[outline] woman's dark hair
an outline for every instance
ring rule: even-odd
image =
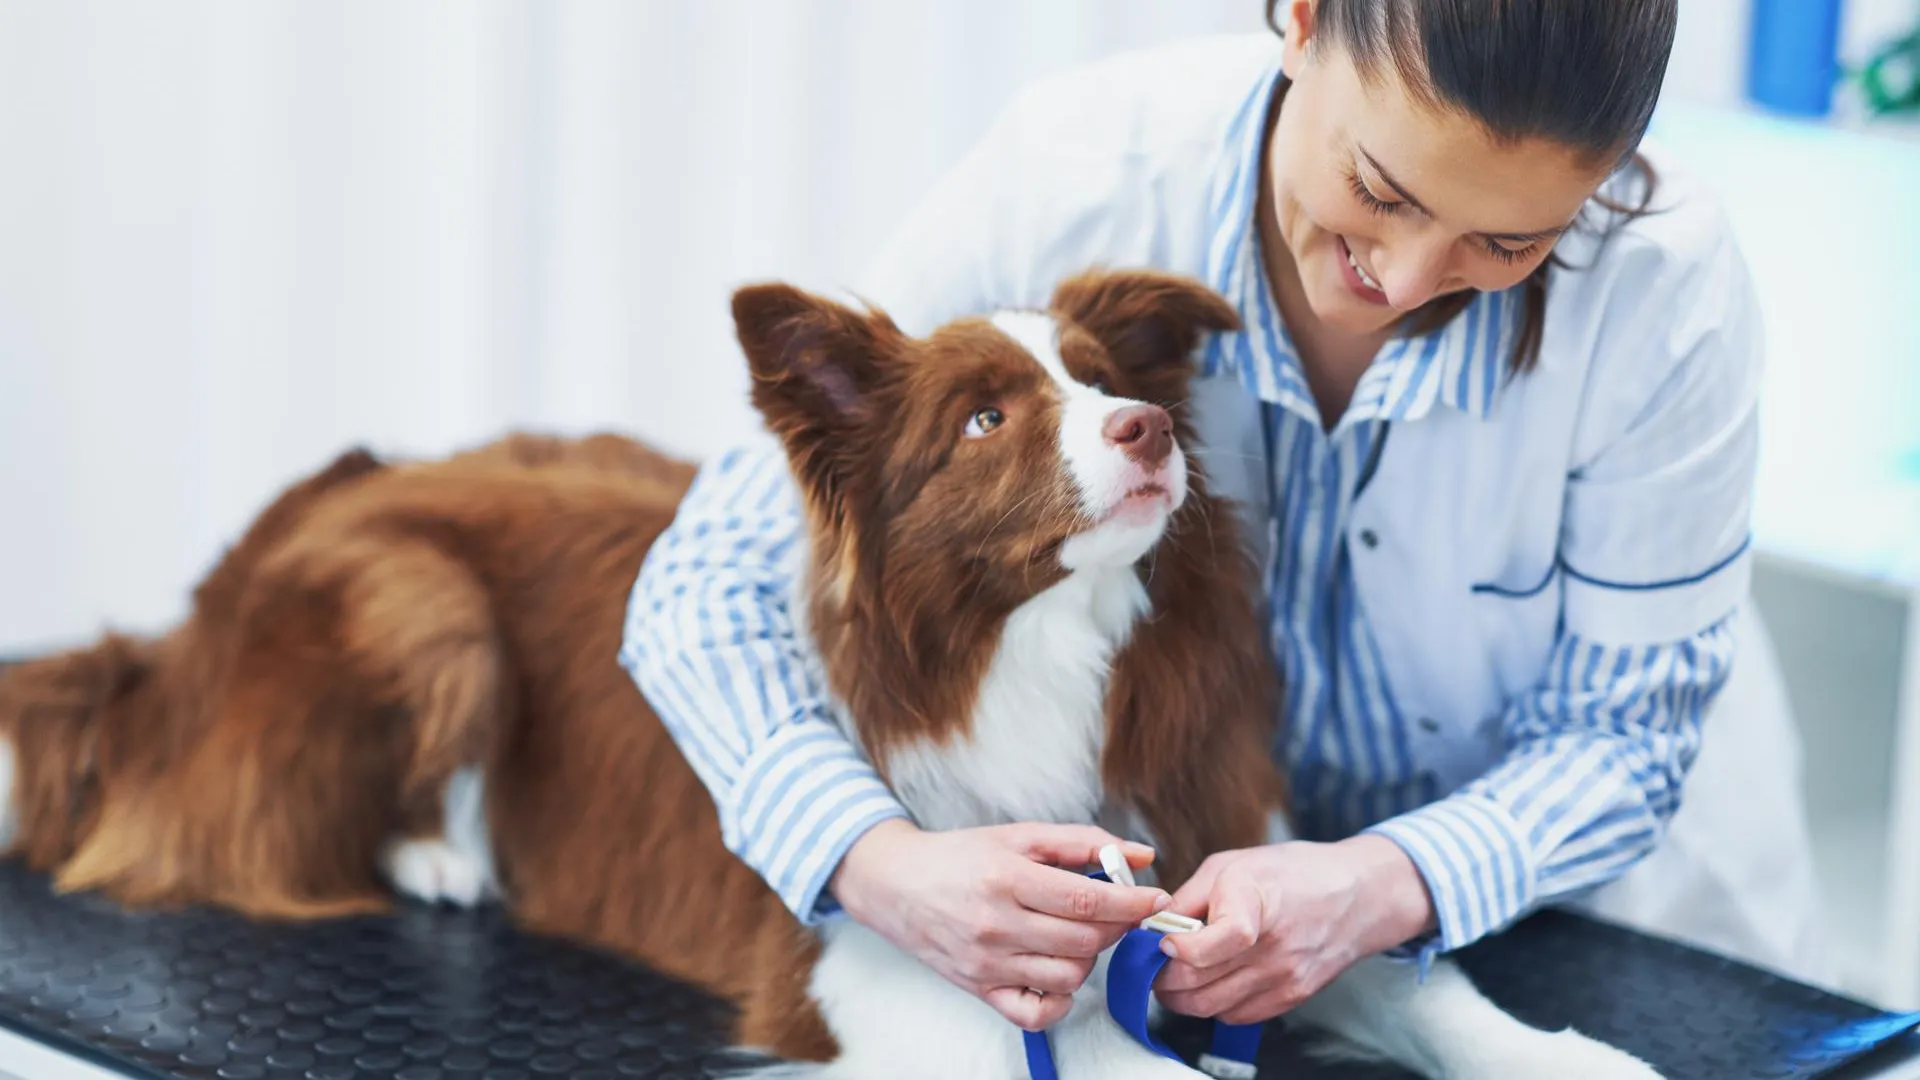
[[[1337,46],[1355,63],[1362,78],[1376,77],[1388,63],[1423,105],[1472,117],[1495,139],[1546,138],[1590,155],[1595,161],[1640,171],[1643,178],[1633,207],[1598,197],[1594,201],[1609,213],[1629,219],[1646,213],[1654,194],[1655,172],[1637,150],[1659,98],[1675,33],[1678,0],[1318,0],[1312,48]],[[1522,321],[1512,360],[1514,371],[1528,370],[1537,362],[1545,313],[1547,276],[1558,255],[1542,263],[1525,281]],[[1412,316],[1409,329],[1420,334],[1444,326],[1472,301],[1469,293],[1437,298]],[[1278,0],[1266,0],[1267,24],[1278,34]]]

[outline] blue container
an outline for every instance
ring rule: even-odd
[[[1824,117],[1831,111],[1834,88],[1839,80],[1838,46],[1843,0],[1753,0],[1747,91],[1749,100],[1771,110],[1795,116]]]

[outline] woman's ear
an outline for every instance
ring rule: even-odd
[[[1310,41],[1317,28],[1316,9],[1318,0],[1279,0],[1272,12],[1271,24],[1277,29],[1283,40],[1282,66],[1290,77],[1297,77],[1304,68]]]

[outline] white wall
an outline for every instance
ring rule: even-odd
[[[438,451],[519,423],[571,430],[616,424],[693,454],[714,448],[750,425],[725,317],[726,291],[746,278],[785,276],[825,286],[847,279],[912,198],[977,135],[1014,87],[1043,71],[1172,36],[1260,27],[1259,0],[918,0],[641,0],[637,2],[466,0],[0,0],[0,653],[86,636],[106,622],[146,629],[175,618],[190,584],[265,498],[290,478],[356,440],[402,451]],[[1686,0],[1675,94],[1709,99],[1737,91],[1742,0]],[[1899,8],[1904,0],[1857,0],[1856,7]]]
[[[849,278],[907,203],[977,136],[1012,88],[1042,71],[1168,36],[1258,27],[1259,10],[1247,0],[971,0],[966,5],[867,0],[804,2],[267,2],[59,0],[0,4],[0,654],[91,634],[104,622],[150,628],[178,616],[188,585],[274,489],[354,440],[400,450],[438,451],[519,423],[571,430],[620,425],[690,453],[710,450],[750,425],[725,314],[728,289],[747,278],[786,276],[826,286]]]

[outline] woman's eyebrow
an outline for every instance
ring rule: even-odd
[[[1359,152],[1389,187],[1404,200],[1429,218],[1435,215],[1416,197],[1395,180],[1387,169],[1363,147],[1359,147]]]
[[[1432,213],[1420,200],[1394,179],[1389,171],[1363,147],[1357,147],[1359,153],[1398,196],[1426,216],[1433,217]],[[1486,233],[1480,234],[1490,239],[1522,243],[1528,243],[1559,237],[1571,227],[1570,223],[1532,232],[1504,233]]]

